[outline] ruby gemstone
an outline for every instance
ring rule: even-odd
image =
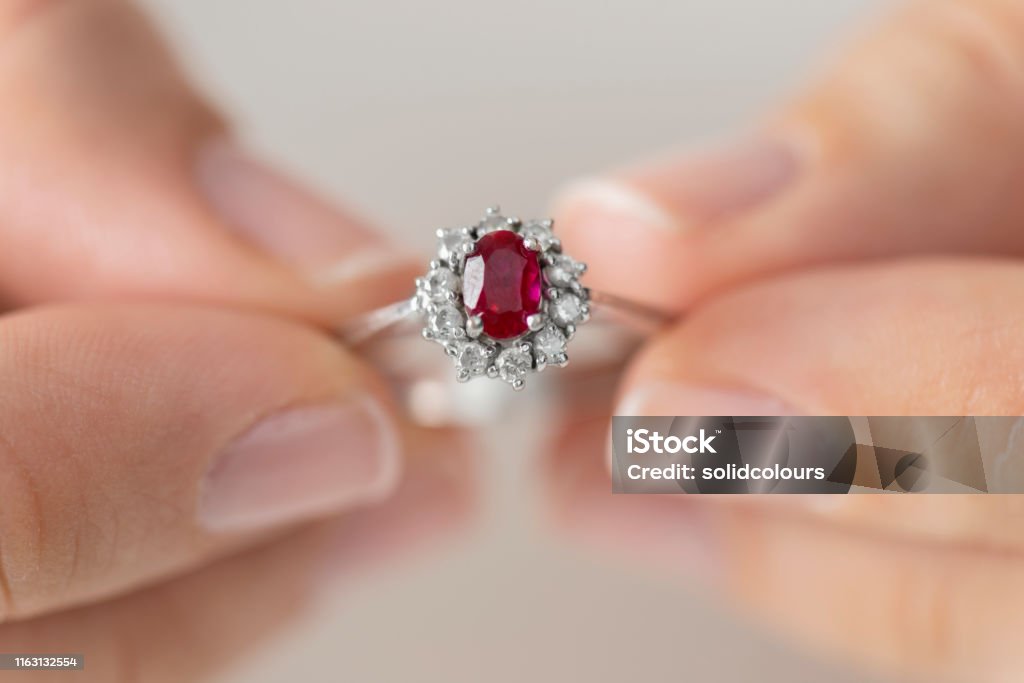
[[[539,312],[541,305],[541,271],[537,253],[526,248],[522,236],[507,230],[499,230],[485,235],[477,241],[474,249],[466,258],[463,279],[463,300],[470,315],[480,315],[484,334],[496,339],[510,339],[521,335],[528,331],[527,317]]]

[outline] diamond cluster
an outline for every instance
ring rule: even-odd
[[[589,292],[578,280],[586,272],[586,266],[561,253],[561,244],[552,231],[552,220],[523,221],[502,215],[498,207],[488,209],[480,221],[469,227],[439,230],[437,256],[424,276],[417,279],[416,307],[425,317],[423,337],[441,345],[454,361],[459,382],[485,376],[502,380],[518,390],[524,388],[526,375],[551,365],[562,366],[568,364],[567,345],[578,325],[587,321],[590,313]],[[518,302],[516,286],[529,292],[530,282],[515,281],[515,277],[534,277],[538,266],[541,271],[541,300],[523,303],[524,326],[513,331],[522,333],[510,338],[498,338],[488,334],[488,318],[496,315],[483,305],[473,310],[473,298],[481,286],[505,306],[501,314],[508,316],[508,302]],[[474,292],[464,297],[463,282],[468,259],[478,262],[480,253],[491,254],[495,238],[483,239],[496,231],[507,231],[519,237],[503,237],[497,242],[514,245],[518,253],[508,247],[489,264],[471,263],[473,275],[482,272],[486,282],[467,286]],[[492,324],[490,330],[496,335],[505,334],[504,329]]]

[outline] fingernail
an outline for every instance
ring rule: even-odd
[[[211,531],[238,531],[268,528],[327,515],[344,509],[378,501],[387,495],[397,483],[399,464],[395,431],[384,410],[370,399],[357,399],[347,402],[286,410],[263,419],[227,446],[212,463],[201,486],[198,513],[200,524]]]
[[[800,145],[793,139],[782,137],[758,137],[689,153],[682,156],[643,164],[608,178],[586,180],[570,185],[563,193],[558,205],[593,219],[596,231],[602,231],[602,226],[634,234],[639,231],[684,232],[715,223],[765,204],[785,190],[798,178],[801,165]]]
[[[690,384],[662,382],[653,382],[640,385],[627,394],[617,407],[613,415],[622,416],[782,416],[796,415],[797,411],[778,398],[747,391],[726,389]]]
[[[207,200],[226,226],[251,243],[307,275],[316,284],[329,284],[357,279],[365,275],[402,265],[404,255],[353,217],[345,214],[257,159],[229,140],[217,139],[208,142],[199,150],[196,171],[198,185]]]

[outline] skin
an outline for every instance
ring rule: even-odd
[[[604,179],[657,207],[662,225],[628,248],[604,231],[618,216],[585,193],[570,191],[556,202],[563,241],[591,265],[590,284],[688,314],[651,341],[634,359],[605,411],[656,384],[684,387],[681,393],[654,395],[638,413],[673,415],[686,387],[709,387],[739,395],[762,395],[800,414],[879,415],[1022,415],[1019,339],[1024,327],[1019,298],[1024,282],[1021,234],[1024,203],[1012,188],[1021,176],[1024,127],[1018,114],[1024,91],[1024,8],[1014,1],[909,2],[857,41],[808,88],[764,123],[766,134],[796,137],[803,156],[797,178],[773,197],[707,212],[684,179],[691,177],[691,158],[673,155],[610,172]],[[813,648],[894,674],[930,680],[1012,681],[1020,678],[1024,662],[1018,643],[1024,610],[1021,502],[1017,496],[864,497],[824,501],[809,497],[651,500],[637,496],[607,497],[605,466],[593,453],[605,450],[599,411],[566,427],[547,466],[554,518],[573,534],[637,557],[653,557],[672,574],[699,574],[741,611]]]
[[[597,414],[569,427],[552,450],[548,471],[555,519],[565,530],[617,552],[652,560],[671,573],[704,580],[741,610],[807,645],[844,654],[889,673],[925,674],[928,680],[1009,680],[1024,667],[1015,636],[1023,628],[1024,570],[1024,509],[1018,496],[856,496],[819,502],[815,496],[756,498],[702,497],[696,501],[668,496],[607,496],[608,479],[601,453],[608,424]],[[1010,368],[1015,354],[1005,342],[1021,325],[1007,318],[1001,302],[1024,285],[1024,269],[1006,262],[972,260],[853,266],[784,278],[722,296],[653,343],[637,358],[626,376],[624,391],[647,378],[759,389],[769,386],[802,414],[1020,414],[1022,395],[1003,366],[991,363],[990,348],[1003,348]],[[957,334],[958,345],[935,344],[936,331],[965,325],[970,334]],[[824,306],[841,312],[842,325],[832,325],[821,312]],[[903,291],[880,306],[877,293]],[[789,352],[807,338],[815,339],[797,356]],[[935,391],[935,387],[963,387],[963,391]]]
[[[6,441],[0,471],[0,638],[7,649],[62,649],[76,642],[105,680],[197,679],[288,619],[341,551],[344,567],[374,562],[459,524],[471,505],[469,463],[432,456],[453,452],[453,434],[419,432],[393,414],[406,443],[404,478],[388,502],[332,520],[254,534],[208,534],[196,527],[191,510],[203,470],[218,445],[255,416],[289,405],[360,393],[388,401],[381,379],[322,330],[397,295],[414,271],[402,263],[341,286],[319,283],[232,234],[196,188],[192,159],[206,141],[229,134],[227,124],[189,86],[142,16],[120,0],[2,0],[0,18],[0,295],[9,314],[0,319],[0,365],[6,384],[0,404],[0,431]],[[591,264],[590,284],[689,314],[636,356],[616,393],[622,399],[653,379],[765,392],[801,411],[846,414],[1022,414],[1019,337],[1023,205],[1014,190],[1021,177],[1024,11],[1012,0],[912,2],[870,32],[763,128],[806,141],[798,183],[771,201],[708,212],[676,180],[683,158],[635,165],[610,177],[658,206],[671,228],[625,247],[590,229],[609,216],[577,194],[556,202],[566,248]],[[568,422],[545,470],[555,519],[574,534],[703,575],[741,610],[815,647],[895,671],[935,679],[1015,680],[1024,666],[1016,641],[1022,605],[1019,504],[1007,498],[862,498],[827,508],[799,501],[611,498],[603,458],[607,405],[600,412]],[[181,621],[182,647],[202,653],[190,670],[177,670],[152,651],[169,613]],[[280,596],[236,624],[219,605],[244,601],[267,585]],[[373,231],[341,212],[337,222],[351,252],[379,242]],[[67,443],[79,444],[79,460],[67,460]],[[265,376],[257,384],[246,370],[255,364]]]
[[[416,554],[463,529],[473,510],[467,453],[452,448],[453,435],[417,429],[406,436],[422,447],[406,464],[406,475],[395,494],[384,504],[267,537],[255,544],[166,581],[101,602],[24,621],[13,621],[0,625],[0,639],[11,652],[77,652],[86,654],[89,680],[174,682],[210,679],[267,642],[320,601],[357,590],[361,576],[390,563],[411,561]],[[34,671],[23,675],[27,681],[61,681],[69,675],[66,671]],[[18,679],[18,674],[5,671],[5,678]]]
[[[117,0],[62,2],[0,1],[0,152],[6,160],[0,173],[0,299],[7,314],[0,318],[0,501],[0,637],[6,651],[63,651],[73,644],[88,655],[95,680],[192,680],[207,676],[247,646],[286,624],[323,587],[462,527],[472,508],[472,469],[457,433],[419,430],[394,413],[384,380],[325,331],[354,313],[371,309],[405,291],[414,270],[397,254],[390,269],[361,273],[356,281],[325,282],[241,238],[212,208],[195,177],[194,157],[206,142],[230,135],[225,122],[191,89],[144,17],[131,4]],[[196,507],[205,471],[219,450],[262,416],[290,407],[371,396],[397,428],[404,474],[385,501],[350,511],[338,521],[309,519],[257,531],[213,533],[197,522]],[[337,257],[387,245],[368,226],[293,186],[288,190],[334,225]],[[188,663],[159,657],[158,646],[168,636],[167,617],[172,614],[179,647],[201,655]],[[222,609],[225,604],[257,605],[243,613]]]

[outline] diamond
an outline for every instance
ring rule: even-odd
[[[449,305],[445,305],[438,308],[433,315],[431,319],[431,324],[437,336],[443,339],[449,339],[459,337],[459,332],[463,331],[464,318],[462,313],[455,306]]]
[[[459,352],[457,365],[459,369],[467,372],[471,375],[479,375],[485,372],[490,362],[490,353],[489,349],[481,344],[473,342],[465,343],[460,349]]]
[[[539,312],[541,304],[541,275],[537,253],[527,249],[521,236],[513,232],[504,230],[488,234],[480,238],[466,260],[463,281],[463,300],[471,315],[480,317],[484,333],[495,339],[512,339],[529,331],[527,320],[529,316]]]
[[[546,279],[550,284],[561,287],[570,287],[576,278],[580,268],[580,264],[566,256],[557,256],[552,262],[544,271]]]
[[[561,358],[565,354],[567,341],[566,337],[563,332],[553,326],[547,326],[534,337],[533,342],[534,349],[538,356],[546,362]]]
[[[460,229],[445,230],[439,239],[439,258],[452,262],[453,258],[457,258],[473,241],[470,235]]]
[[[488,214],[477,226],[477,231],[478,235],[484,235],[492,233],[499,230],[507,230],[509,227],[508,220],[500,214]]]
[[[577,322],[582,316],[582,302],[575,294],[563,294],[550,303],[549,313],[554,321],[559,324],[564,326]]]
[[[426,290],[428,295],[432,300],[440,302],[445,300],[458,289],[458,278],[452,271],[446,268],[436,268],[428,273],[426,280]]]
[[[500,378],[508,382],[513,383],[522,378],[533,367],[533,360],[529,350],[518,347],[511,347],[503,350],[498,356],[495,362]]]
[[[521,234],[525,237],[532,238],[538,242],[542,249],[547,249],[554,243],[555,239],[551,229],[551,225],[550,221],[530,221],[521,228]]]

